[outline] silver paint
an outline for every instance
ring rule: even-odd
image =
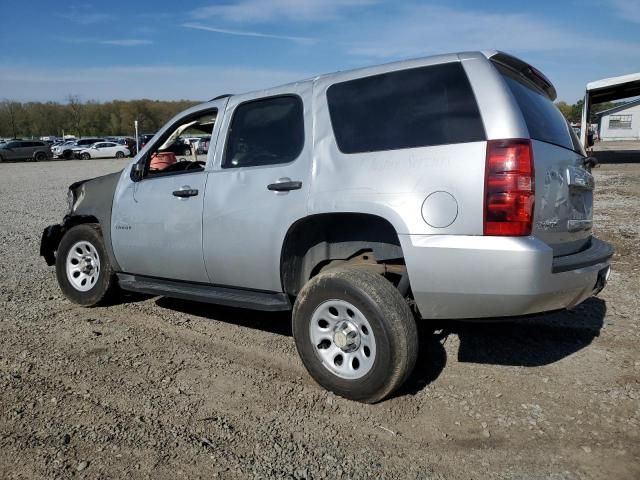
[[[129,175],[133,163],[123,172],[114,197],[112,233],[115,254],[125,272],[271,291],[281,291],[280,264],[283,240],[290,226],[307,215],[341,212],[357,212],[376,215],[389,221],[398,233],[417,305],[424,318],[455,318],[518,315],[575,305],[592,294],[598,271],[609,262],[552,275],[553,256],[578,251],[592,235],[586,224],[592,217],[592,197],[588,178],[580,172],[581,156],[569,150],[533,140],[536,194],[533,235],[526,237],[482,237],[486,141],[349,155],[339,152],[333,133],[326,100],[326,90],[334,83],[374,74],[461,60],[476,97],[488,139],[530,138],[524,119],[504,80],[487,59],[493,52],[442,55],[326,75],[280,87],[237,96],[195,107],[173,119],[217,105],[219,111],[205,171],[133,182]],[[234,109],[243,101],[282,94],[298,94],[304,103],[305,145],[299,157],[289,164],[227,169],[220,168],[227,132]],[[439,201],[422,207],[433,192],[447,192],[456,202],[456,214],[450,224],[438,218]],[[302,182],[302,189],[284,193],[268,191],[267,185],[284,178]],[[200,195],[183,201],[171,196],[171,191],[185,185],[202,190]],[[153,148],[153,140],[136,158]],[[113,226],[132,226],[128,231]],[[571,231],[579,223],[584,229]]]

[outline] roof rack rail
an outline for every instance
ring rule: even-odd
[[[208,101],[213,101],[218,100],[224,98],[233,96],[233,94],[224,94],[217,96],[213,98],[210,100]]]

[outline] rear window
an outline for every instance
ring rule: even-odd
[[[461,64],[456,62],[387,73],[334,84],[327,91],[328,106],[335,137],[340,151],[344,153],[355,153],[381,151],[478,141],[485,140],[485,134],[479,110],[469,82]]]
[[[542,93],[526,79],[506,68],[496,64],[497,68],[502,75],[521,110],[531,138],[553,144],[582,153],[579,143],[566,119],[550,99]]]

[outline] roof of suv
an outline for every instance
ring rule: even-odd
[[[549,80],[540,72],[523,61],[506,53],[494,50],[484,50],[482,51],[466,51],[454,53],[449,53],[403,60],[353,69],[323,74],[293,82],[248,92],[240,92],[244,94],[255,94],[275,89],[284,88],[290,85],[297,85],[335,78],[338,81],[349,78],[373,75],[404,69],[477,58],[483,58],[500,57],[500,63],[509,67],[528,77],[538,85],[551,100],[555,100],[556,96],[555,89]],[[231,95],[221,95],[210,101],[228,97]]]

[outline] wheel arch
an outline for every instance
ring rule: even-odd
[[[44,230],[41,241],[40,250],[40,255],[45,258],[47,265],[51,266],[55,264],[56,253],[63,236],[71,229],[78,225],[91,223],[100,224],[99,220],[94,215],[67,215],[59,225],[51,225]]]
[[[381,216],[365,213],[343,212],[339,213],[321,213],[303,217],[290,226],[283,242],[280,261],[280,270],[283,292],[295,296],[307,281],[318,272],[318,267],[335,260],[348,260],[362,252],[371,252],[378,262],[401,261],[404,257],[397,232],[391,222]]]
[[[120,268],[113,251],[111,239],[111,216],[114,193],[122,171],[73,184],[69,187],[74,193],[76,201],[73,211],[65,216],[62,223],[45,229],[41,244],[41,254],[49,262],[51,257],[55,252],[62,237],[67,231],[77,225],[87,223],[97,223],[100,227],[106,251],[114,271],[119,271]]]

